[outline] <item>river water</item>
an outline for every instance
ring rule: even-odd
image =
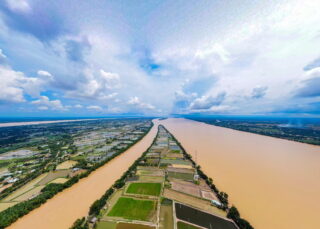
[[[161,122],[178,139],[195,160],[195,152],[197,152],[197,161],[208,176],[212,178],[219,189],[228,193],[230,201],[238,208],[242,216],[246,219],[257,229],[313,229],[320,228],[320,147],[286,140],[233,130],[184,119],[168,119]]]
[[[43,205],[20,219],[8,228],[17,229],[58,229],[68,229],[76,219],[86,215],[91,204],[105,192],[149,146],[156,134],[158,124],[162,123],[173,133],[189,153],[194,155],[197,150],[197,161],[208,176],[212,178],[219,189],[228,193],[231,202],[237,206],[242,216],[248,220],[257,229],[313,229],[320,228],[319,216],[320,212],[320,147],[269,137],[224,128],[184,119],[169,119],[160,121],[155,121],[155,125],[145,138],[121,155],[95,171],[88,177],[81,180],[70,188],[60,193]]]
[[[153,140],[157,133],[158,121],[154,120],[154,125],[150,132],[140,141],[128,150],[95,171],[86,178],[82,179],[71,187],[58,194],[40,207],[34,210],[27,215],[23,217],[9,227],[7,228],[16,229],[68,229],[76,219],[86,216],[90,207],[93,202],[101,197],[105,192],[128,168],[152,143]]]

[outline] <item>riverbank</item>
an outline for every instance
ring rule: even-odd
[[[76,219],[85,216],[88,212],[90,205],[104,193],[127,169],[149,146],[152,142],[154,137],[155,137],[158,126],[158,121],[154,120],[154,125],[148,134],[141,140],[133,146],[123,153],[95,171],[91,173],[88,177],[82,179],[71,187],[58,194],[40,207],[20,219],[8,228],[46,228],[50,229],[61,228],[69,228]]]
[[[208,176],[212,177],[218,188],[228,193],[230,202],[236,205],[242,216],[248,220],[256,228],[262,229],[303,228],[320,228],[320,224],[317,218],[320,211],[320,195],[320,169],[319,165],[320,157],[320,147],[291,141],[253,134],[220,127],[185,119],[168,119],[161,122],[168,129],[194,158]],[[197,157],[194,156],[197,151]]]

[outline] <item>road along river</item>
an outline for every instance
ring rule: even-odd
[[[151,145],[153,140],[156,135],[158,126],[158,121],[154,119],[154,126],[145,137],[129,149],[92,173],[86,178],[82,179],[71,187],[58,194],[41,206],[20,219],[9,227],[7,228],[14,229],[69,229],[73,222],[77,219],[87,215],[89,208],[93,202],[101,197],[109,187],[111,187],[115,181],[121,177],[121,176],[136,159]]]
[[[197,150],[197,161],[208,176],[212,178],[219,189],[228,193],[230,201],[238,208],[242,216],[246,219],[257,229],[311,229],[320,228],[320,147],[271,137],[233,130],[184,119],[169,119],[160,122],[180,141],[188,153],[192,154],[194,159]]]

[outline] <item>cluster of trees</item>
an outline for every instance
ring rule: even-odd
[[[108,189],[104,195],[99,199],[94,202],[91,206],[89,211],[89,215],[98,215],[100,211],[103,207],[104,206],[105,206],[108,199],[112,194],[115,191],[113,190],[115,189],[112,188]]]
[[[87,224],[86,220],[84,216],[83,218],[79,219],[76,220],[73,225],[70,229],[89,229],[88,222]]]
[[[25,201],[15,205],[1,212],[0,213],[0,229],[9,226],[19,218],[25,215],[34,209],[37,208],[51,198],[56,194],[78,182],[81,179],[88,176],[90,173],[103,165],[119,155],[144,137],[149,131],[153,127],[153,123],[148,130],[138,139],[134,142],[110,157],[103,161],[94,165],[94,166],[87,170],[87,172],[83,173],[73,177],[63,184],[49,184],[41,190],[41,194],[30,200]],[[124,180],[127,175],[128,170],[116,183],[113,187],[119,187],[124,185]],[[32,175],[33,179],[42,173],[39,171],[37,175]],[[96,204],[96,208],[100,206],[103,202],[103,199],[100,204]],[[86,229],[84,228],[78,227],[78,229]],[[136,167],[137,161],[134,163]],[[130,168],[132,172],[132,165]]]
[[[201,169],[201,167],[194,162],[191,155],[187,153],[183,147],[177,139],[172,135],[171,135],[173,140],[175,141],[182,150],[183,153],[186,159],[190,160],[195,168],[197,169],[197,172],[200,177],[205,180],[207,184],[216,194],[222,205],[220,208],[226,211],[228,211],[227,217],[233,219],[236,224],[238,225],[240,229],[253,229],[249,222],[244,219],[241,218],[239,213],[237,209],[233,206],[229,209],[228,206],[229,205],[228,198],[228,194],[224,192],[219,191],[217,187],[213,184],[213,182],[212,178],[208,177]]]
[[[231,219],[242,229],[253,229],[253,228],[250,224],[249,222],[244,219],[243,220],[240,216],[240,214],[239,212],[235,206],[232,206],[228,211],[227,217]]]

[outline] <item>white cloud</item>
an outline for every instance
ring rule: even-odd
[[[47,78],[51,80],[53,79],[53,76],[51,75],[52,74],[47,71],[42,70],[38,70],[37,74],[40,76],[46,77]]]
[[[7,5],[9,9],[15,12],[19,12],[26,13],[30,12],[32,10],[27,0],[6,0]]]
[[[0,100],[6,102],[23,102],[25,101],[24,96],[24,89],[25,83],[28,79],[27,78],[22,72],[18,72],[11,69],[7,67],[2,67],[0,65]]]
[[[77,108],[82,108],[84,107],[80,104],[78,104],[73,107]]]
[[[41,110],[47,110],[50,109],[46,106],[39,106],[38,109]]]
[[[60,100],[51,100],[46,96],[39,96],[41,97],[37,100],[30,101],[32,102],[30,103],[38,106],[38,108],[43,107],[51,108],[53,110],[66,110],[66,109],[62,104]]]
[[[207,110],[220,105],[224,100],[226,96],[226,93],[223,92],[214,97],[209,95],[203,96],[194,100],[190,105],[190,109],[193,110]]]
[[[129,98],[128,104],[133,106],[139,109],[146,110],[153,110],[156,108],[152,105],[147,103],[141,102],[139,98],[136,96]]]
[[[92,110],[101,111],[104,109],[102,107],[95,105],[90,105],[92,106],[87,106],[87,109]]]

